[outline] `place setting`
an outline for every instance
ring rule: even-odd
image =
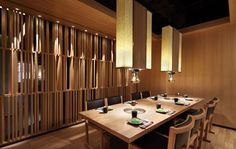
[[[174,98],[173,100],[174,100],[175,105],[186,106],[190,105],[190,103],[182,100],[178,98]]]
[[[171,115],[175,113],[175,111],[168,109],[162,107],[160,103],[157,103],[156,106],[156,112],[158,113]]]
[[[129,104],[133,106],[136,106],[134,105],[138,104],[138,102],[134,100],[130,100],[123,103],[128,104]]]
[[[132,110],[131,113],[132,118],[131,116],[131,118],[127,120],[127,123],[135,127],[139,127],[143,129],[144,129],[146,128],[152,124],[153,124],[153,122],[149,120],[141,118],[138,117],[138,111],[136,110]]]
[[[108,113],[108,112],[113,110],[113,108],[109,106],[102,106],[104,107],[100,107],[95,110],[98,111],[100,113]]]

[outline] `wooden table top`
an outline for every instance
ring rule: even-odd
[[[170,120],[192,107],[202,102],[205,99],[199,98],[193,98],[192,97],[193,101],[187,101],[183,98],[180,98],[180,101],[183,101],[187,103],[191,103],[187,106],[175,105],[173,99],[173,97],[169,97],[170,99],[166,99],[160,98],[156,101],[149,98],[150,99],[141,99],[136,101],[139,103],[134,106],[129,105],[131,104],[123,103],[110,106],[114,109],[113,110],[108,112],[109,113],[100,113],[96,110],[91,110],[80,112],[80,116],[85,119],[94,124],[100,128],[111,134],[112,134],[119,138],[128,143],[130,143],[151,131],[155,129],[164,123]],[[144,129],[137,127],[131,125],[127,123],[127,120],[131,118],[131,114],[129,113],[124,112],[125,107],[126,108],[142,108],[146,110],[146,112],[141,114],[138,114],[138,118],[145,119],[152,121],[153,121],[153,124]],[[175,113],[171,115],[158,113],[156,111],[156,105],[157,103],[161,103],[161,107],[175,111],[177,111]]]

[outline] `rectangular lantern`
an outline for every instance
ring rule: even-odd
[[[182,39],[182,34],[177,30],[170,26],[166,26],[162,28],[162,35],[161,54],[161,71],[174,72],[181,72],[181,65]]]
[[[117,7],[116,30],[116,68],[122,68],[145,69],[151,69],[152,44],[152,13],[150,12],[143,6],[137,2],[132,0],[117,0]]]

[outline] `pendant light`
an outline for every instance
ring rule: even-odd
[[[145,69],[151,69],[152,43],[152,13],[150,12],[143,6],[134,0],[117,0],[116,33],[116,68],[129,68],[129,70],[132,70],[133,76],[131,82],[138,83],[139,78],[133,79],[138,76],[139,71]]]
[[[166,26],[162,28],[162,35],[161,54],[161,71],[164,71],[168,73],[169,79],[170,82],[174,81],[174,77],[173,77],[176,72],[181,72],[181,63],[182,45],[182,33],[181,33],[177,30],[174,28],[170,26]]]

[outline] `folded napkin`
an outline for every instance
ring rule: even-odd
[[[138,126],[143,129],[144,129],[151,125],[152,123],[153,125],[153,122],[149,120],[145,119],[139,119],[143,121],[144,122],[140,125]]]

